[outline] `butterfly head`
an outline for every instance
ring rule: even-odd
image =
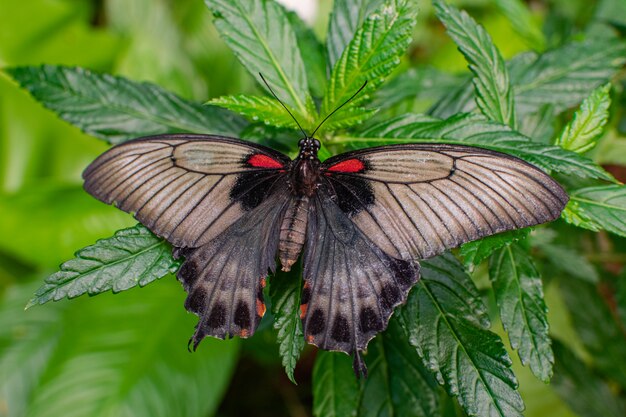
[[[307,137],[300,139],[298,145],[300,149],[299,156],[298,154],[298,159],[317,159],[317,154],[321,146],[320,141],[312,137]]]

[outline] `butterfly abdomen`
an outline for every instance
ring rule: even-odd
[[[287,210],[282,222],[280,230],[279,255],[283,271],[289,271],[291,267],[296,261],[301,251],[305,241],[307,223],[309,207],[309,197],[305,196],[301,196],[292,199]]]

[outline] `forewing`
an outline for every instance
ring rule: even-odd
[[[205,135],[161,135],[133,140],[114,147],[97,158],[83,173],[85,189],[95,197],[109,204],[115,204],[122,210],[133,213],[138,220],[155,233],[179,247],[197,247],[205,244],[225,230],[245,213],[250,211],[263,202],[276,182],[283,178],[289,158],[271,149],[236,139]]]
[[[369,237],[389,255],[402,259],[421,259],[430,257],[468,241],[504,231],[539,224],[557,219],[569,198],[562,187],[548,175],[532,165],[512,156],[475,147],[434,144],[408,144],[366,149],[336,156],[325,161],[323,165],[323,178],[331,189],[340,208]]]
[[[355,355],[354,369],[357,374],[365,374],[365,366],[361,359],[360,354],[375,335],[386,328],[394,307],[405,302],[409,290],[419,277],[419,265],[414,261],[395,259],[382,251],[357,227],[331,198],[329,191],[322,186],[313,200],[309,215],[304,262],[304,286],[301,303],[302,318],[306,341],[324,349],[347,352]]]
[[[237,335],[243,337],[252,336],[266,310],[263,298],[263,290],[268,270],[275,270],[275,260],[279,238],[279,229],[290,195],[284,183],[274,189],[267,200],[242,216],[223,233],[209,243],[197,248],[182,249],[176,252],[176,256],[184,256],[185,260],[178,273],[178,277],[188,294],[185,304],[186,308],[200,317],[191,341],[194,349],[206,335],[222,338]]]

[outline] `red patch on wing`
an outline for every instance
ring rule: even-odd
[[[327,171],[335,172],[348,173],[357,173],[363,171],[365,167],[364,163],[358,159],[349,159],[344,161],[337,163],[329,167]]]
[[[253,154],[247,161],[248,164],[254,167],[262,168],[279,169],[284,167],[282,163],[266,155],[260,154]]]

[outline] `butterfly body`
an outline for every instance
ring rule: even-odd
[[[134,214],[145,226],[174,245],[175,255],[185,258],[177,275],[188,294],[184,307],[200,317],[191,341],[194,349],[204,337],[252,336],[265,312],[263,289],[269,271],[275,271],[277,256],[284,270],[289,270],[301,255],[304,261],[300,312],[306,341],[325,349],[353,353],[355,371],[360,374],[367,372],[360,354],[375,335],[385,329],[395,307],[405,302],[409,291],[419,278],[419,261],[466,242],[503,231],[544,223],[556,219],[569,199],[561,187],[546,174],[526,162],[501,153],[465,146],[434,144],[403,144],[364,149],[335,156],[321,162],[318,157],[319,141],[308,136],[299,141],[300,154],[293,160],[272,149],[237,139],[208,135],[177,134],[149,137],[126,142],[104,153],[84,171],[85,189],[99,199]]]

